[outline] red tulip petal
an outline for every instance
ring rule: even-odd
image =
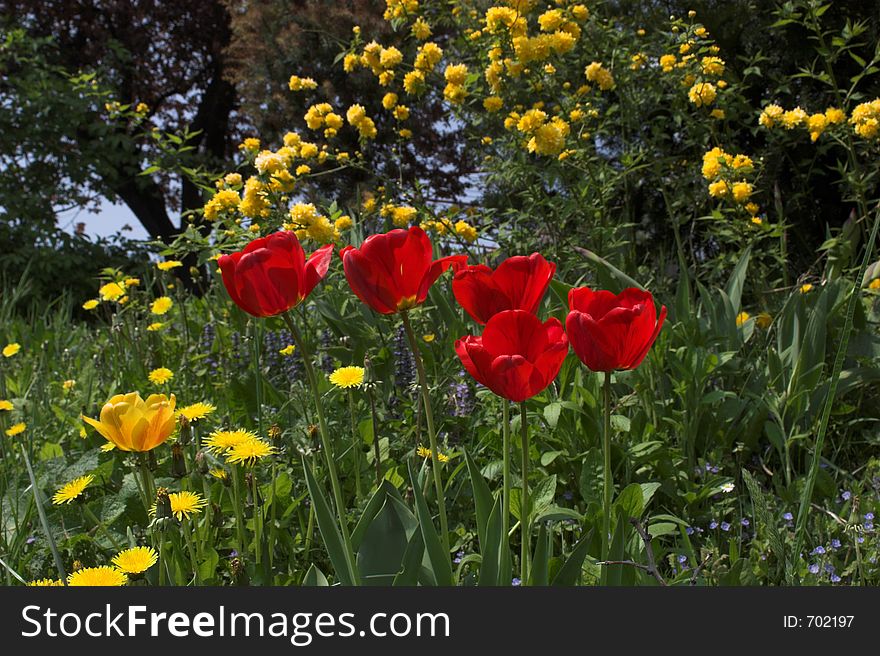
[[[505,296],[508,306],[504,309],[521,309],[532,313],[536,312],[544,296],[556,269],[556,265],[547,261],[538,252],[528,256],[515,256],[508,258],[499,265],[492,277],[495,287]]]
[[[399,298],[396,289],[389,289],[386,285],[390,283],[385,270],[378,270],[371,259],[369,259],[356,249],[351,249],[345,253],[343,263],[344,271],[350,287],[360,300],[376,311],[385,314],[391,314],[397,311],[397,305]]]
[[[492,363],[492,378],[488,387],[498,395],[515,402],[523,401],[533,396],[530,383],[534,369],[533,365],[520,355],[502,355],[495,358]]]
[[[576,310],[569,313],[566,320],[566,327],[569,340],[575,352],[581,361],[592,371],[611,371],[617,368],[619,359],[617,350],[620,336],[618,330],[612,330],[609,334],[588,314]]]
[[[329,268],[330,263],[334,246],[333,244],[328,244],[313,252],[305,264],[304,273],[303,287],[301,291],[301,298],[305,298],[309,295],[320,280],[324,278]]]
[[[531,313],[521,310],[509,310],[497,314],[489,320],[483,333],[483,342],[486,348],[497,357],[503,355],[521,355],[530,361],[534,361],[547,346],[547,332],[539,319]]]
[[[444,272],[451,266],[459,266],[465,264],[467,260],[466,255],[454,255],[441,258],[433,262],[423,276],[419,285],[416,295],[417,302],[421,304],[427,297],[428,292],[430,288],[440,275]]]
[[[462,268],[455,274],[452,283],[453,294],[460,305],[477,323],[484,324],[495,314],[504,310],[509,309],[507,299],[497,290],[492,280],[492,270],[484,265],[474,265]]]
[[[489,352],[484,349],[482,342],[482,338],[477,336],[466,336],[456,341],[455,346],[455,350],[466,370],[476,381],[488,387],[488,382],[491,378],[491,367],[493,358]]]
[[[666,306],[661,306],[660,315],[650,336],[645,342],[642,349],[631,360],[626,369],[633,369],[639,366],[646,356],[658,336],[667,315],[667,310]]]

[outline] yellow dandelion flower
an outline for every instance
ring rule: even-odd
[[[769,313],[765,312],[761,312],[757,316],[755,320],[759,328],[764,329],[769,328],[772,323],[772,317]]]
[[[2,355],[7,358],[13,357],[15,355],[19,352],[21,348],[20,344],[16,343],[10,343],[4,347],[2,351]]]
[[[165,295],[154,300],[151,305],[151,312],[156,315],[164,315],[173,307],[173,301]]]
[[[125,290],[121,285],[116,282],[109,282],[99,288],[99,294],[104,301],[115,301],[124,296],[125,294]]]
[[[85,489],[94,479],[94,475],[86,475],[72,480],[57,490],[52,500],[53,504],[58,505],[69,503],[79,497]]]
[[[213,432],[207,437],[203,439],[203,446],[210,451],[216,454],[220,454],[240,443],[250,439],[258,439],[256,434],[245,429],[238,429],[234,430],[218,430]]]
[[[252,465],[258,460],[271,455],[275,452],[275,448],[266,442],[258,438],[253,438],[238,443],[231,447],[226,454],[226,463],[235,464]]]
[[[13,425],[6,429],[5,434],[9,437],[13,437],[18,435],[22,433],[26,430],[27,426],[24,422],[20,422]]]
[[[2,399],[4,400],[0,400],[0,411],[9,411],[13,410],[13,404],[8,400]]]
[[[435,340],[435,336],[432,332],[427,334],[423,335],[423,339],[426,343],[430,343],[434,341]]]
[[[228,474],[226,470],[219,468],[214,468],[209,470],[209,474],[213,477],[221,481],[224,481],[228,479]]]
[[[140,286],[140,278],[130,277],[123,280],[123,284],[126,288],[130,287]]]
[[[295,345],[289,343],[288,345],[278,351],[280,354],[286,356],[292,356],[295,350]]]
[[[128,580],[126,574],[117,568],[108,566],[99,566],[101,567],[83,568],[78,570],[68,576],[68,586],[108,587],[117,587],[125,585]]]
[[[159,270],[164,271],[169,271],[175,268],[183,266],[183,264],[181,261],[173,260],[167,260],[169,261],[158,262],[156,265]]]
[[[358,387],[363,384],[365,371],[363,367],[353,366],[349,366],[339,368],[329,375],[330,382],[339,388],[347,388]]]
[[[742,326],[752,317],[746,312],[744,311],[739,313],[736,317],[736,324],[738,328]]]
[[[162,329],[165,324],[161,322],[153,322],[147,326],[146,330],[150,332],[156,332]]]
[[[63,587],[64,583],[59,579],[54,579],[44,578],[42,579],[33,580],[27,583],[27,586],[32,587]]]
[[[421,445],[417,449],[417,456],[427,459],[432,459],[432,453],[431,449]],[[449,461],[449,457],[446,455],[438,451],[438,462],[444,463]]]
[[[82,309],[89,311],[95,309],[99,305],[99,301],[96,299],[92,299],[85,301],[82,305]]]
[[[114,450],[117,446],[111,442],[107,442],[100,447],[100,451],[105,453]]]
[[[112,558],[112,562],[118,569],[127,574],[141,574],[158,562],[158,555],[152,547],[142,546],[125,549]]]
[[[151,371],[148,376],[148,380],[152,383],[158,385],[163,385],[172,379],[174,375],[170,369],[164,367],[160,367]]]
[[[181,408],[177,411],[177,415],[186,417],[189,421],[193,421],[205,418],[209,414],[213,413],[217,408],[213,404],[202,402],[198,402]]]
[[[184,491],[176,493],[170,493],[169,498],[172,512],[178,520],[185,518],[189,519],[190,515],[199,513],[207,504],[206,500],[202,498],[199,494],[188,491]]]
[[[807,283],[800,286],[799,290],[801,294],[806,294],[810,292],[813,288],[813,284]]]
[[[880,278],[874,278],[868,285],[869,289],[875,290],[880,289]]]

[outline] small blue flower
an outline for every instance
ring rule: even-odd
[[[31,545],[29,544],[33,544],[36,540],[36,538],[35,536],[31,536],[26,539],[26,544]]]
[[[709,525],[709,529],[712,530],[716,529],[718,527],[718,523],[717,521],[713,519],[710,523]]]
[[[872,531],[874,528],[874,523],[869,521],[864,523],[864,529],[868,531]]]
[[[825,548],[822,545],[816,546],[810,554],[811,555],[821,555],[826,553],[826,552]]]
[[[747,518],[742,518],[741,521],[741,525],[747,527],[750,525],[750,520]]]
[[[727,521],[720,523],[720,527],[722,531],[729,531],[729,530],[731,526]]]
[[[850,491],[843,491],[840,497],[844,500],[842,501],[846,501],[850,500],[851,496],[852,496]]]
[[[568,501],[571,501],[574,497],[574,496],[573,492],[569,491],[565,491],[563,494],[563,498]]]
[[[835,572],[835,568],[832,564],[828,563],[824,565],[824,569],[827,574],[828,573],[832,574]]]
[[[819,573],[819,569],[820,569],[818,564],[811,564],[809,567],[809,572],[814,575]]]
[[[838,583],[841,581],[841,577],[835,574],[832,574],[831,579],[830,579],[832,583]]]
[[[875,517],[873,512],[869,512],[864,515],[865,520],[872,521],[870,520],[874,520]]]
[[[678,562],[681,564],[686,563],[688,559],[689,558],[685,555],[683,554],[678,556]]]
[[[464,556],[464,552],[459,550],[453,560],[454,565],[455,564],[459,564]]]
[[[793,515],[791,512],[787,512],[782,515],[782,516],[785,521],[789,522],[793,520]]]
[[[521,579],[516,577],[512,579],[512,585],[515,586],[521,586]]]
[[[838,549],[841,547],[841,543],[839,539],[835,538],[831,540],[831,545],[832,549]]]
[[[863,537],[865,536],[858,536],[857,538],[857,542],[860,544],[864,543],[865,538]]]
[[[687,535],[689,535],[689,536],[694,534],[694,528],[690,526],[687,526],[685,530]]]

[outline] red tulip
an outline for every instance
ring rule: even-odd
[[[481,336],[466,336],[456,341],[455,349],[465,368],[475,379],[501,397],[517,402],[530,398],[547,388],[557,375],[568,352],[568,340],[560,322],[553,317],[543,324],[533,313],[522,310],[506,310],[495,315],[488,322]]]
[[[457,301],[474,320],[485,325],[492,316],[506,310],[519,309],[535,314],[555,272],[556,265],[547,261],[538,252],[528,256],[514,256],[506,259],[494,271],[489,267],[481,264],[457,268],[452,283],[453,292]]]
[[[454,264],[466,264],[466,255],[449,256],[434,261],[430,239],[421,228],[413,226],[408,230],[398,229],[368,237],[359,248],[348,246],[340,252],[346,277],[353,292],[365,303],[381,314],[391,314],[417,306],[425,301],[430,287],[443,272]]]
[[[318,249],[306,260],[303,249],[294,233],[289,231],[280,231],[250,242],[242,251],[220,257],[218,261],[224,284],[232,300],[247,313],[259,317],[275,316],[288,310],[302,302],[327,272],[332,254],[333,244],[328,244]]]
[[[591,370],[606,372],[618,369],[634,369],[640,364],[659,334],[667,313],[666,307],[662,305],[658,319],[652,293],[636,288],[627,288],[617,295],[605,290],[594,291],[587,287],[569,290],[569,313],[566,320],[566,330],[575,352],[583,363]]]

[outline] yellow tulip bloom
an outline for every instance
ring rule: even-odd
[[[174,410],[176,401],[173,393],[169,398],[162,394],[152,394],[144,401],[138,392],[114,395],[102,408],[99,421],[83,416],[82,419],[92,426],[107,440],[121,450],[140,452],[150,451],[165,442],[174,430],[176,423]]]

